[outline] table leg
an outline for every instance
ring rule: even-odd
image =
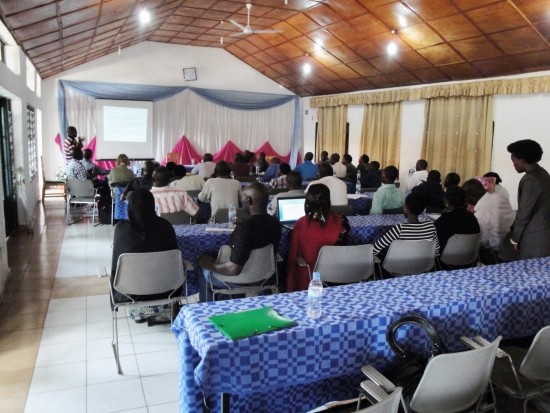
[[[230,413],[230,395],[226,393],[222,393],[221,396],[221,413]]]

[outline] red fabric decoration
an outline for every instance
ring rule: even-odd
[[[223,160],[231,164],[234,160],[234,155],[237,153],[242,153],[242,150],[237,147],[234,143],[229,140],[227,143],[220,151],[213,155],[214,163],[216,163]]]
[[[94,137],[87,145],[83,147],[83,151],[85,149],[90,149],[92,152],[92,156],[91,161],[95,163],[100,167],[104,169],[109,170],[115,167],[117,162],[113,161],[101,161],[95,162],[96,152],[96,138],[94,135]]]

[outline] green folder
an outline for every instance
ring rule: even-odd
[[[209,317],[210,322],[226,337],[232,340],[236,340],[296,325],[294,321],[277,313],[273,308],[267,306],[261,308]]]

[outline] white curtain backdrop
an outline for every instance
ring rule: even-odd
[[[212,103],[188,89],[176,95],[153,103],[153,155],[156,160],[162,161],[184,134],[200,154],[208,152],[215,154],[230,140],[241,149],[255,151],[268,141],[277,153],[284,155],[290,153],[293,132],[295,104],[291,101],[278,107],[264,110],[235,110]],[[79,136],[86,138],[85,145],[96,135],[96,115],[95,99],[66,87],[66,106],[69,125],[75,126],[79,132]]]
[[[85,147],[96,135],[96,112],[95,99],[75,91],[69,87],[65,89],[67,117],[69,126],[73,126],[77,128],[79,137],[85,138],[84,145]]]

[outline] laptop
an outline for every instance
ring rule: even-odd
[[[305,211],[304,207],[305,201],[305,197],[277,197],[277,206],[278,216],[279,220],[283,226],[291,230],[292,230],[295,223],[298,219],[305,215]]]

